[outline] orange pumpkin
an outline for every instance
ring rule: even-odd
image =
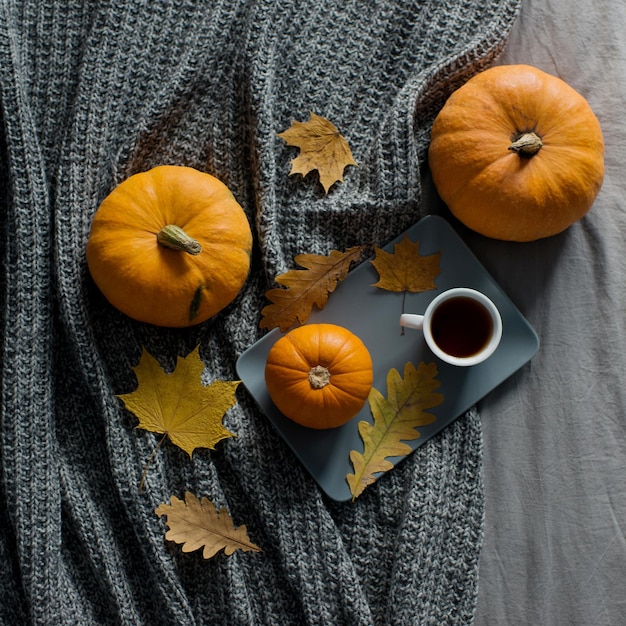
[[[451,95],[434,122],[429,150],[429,164],[436,189],[453,214],[468,227],[486,236],[502,240],[529,241],[557,234],[584,216],[590,208],[601,186],[604,175],[604,142],[599,122],[585,99],[565,82],[536,68],[525,65],[491,67],[473,77]]]
[[[86,250],[87,263],[94,281],[111,304],[134,319],[161,326],[184,327],[200,323],[215,315],[237,296],[249,273],[252,235],[245,213],[228,188],[217,178],[189,167],[165,165],[131,176],[114,189],[103,201],[94,216]]]
[[[372,360],[368,350],[360,338],[345,328],[332,324],[311,324],[296,328],[277,340],[270,350],[266,361],[265,374],[266,387],[275,405],[285,416],[303,426],[318,429],[334,428],[344,424],[357,414],[364,405],[371,389],[373,378]]]

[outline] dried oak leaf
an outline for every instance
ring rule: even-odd
[[[328,120],[310,111],[310,118],[307,122],[292,121],[292,126],[284,131],[278,134],[288,145],[300,148],[300,154],[293,160],[290,175],[299,173],[305,176],[314,169],[318,171],[320,181],[326,194],[334,183],[339,181],[343,182],[343,173],[346,166],[351,165],[357,165],[354,160],[348,143],[335,126]]]
[[[387,399],[373,387],[368,398],[374,421],[373,425],[366,421],[359,422],[358,429],[364,444],[364,449],[362,453],[352,449],[349,456],[355,472],[346,476],[354,501],[366,487],[374,482],[378,473],[387,471],[394,466],[387,458],[406,455],[412,451],[411,447],[403,441],[415,440],[421,436],[416,427],[432,424],[437,418],[425,410],[441,405],[444,399],[442,394],[435,392],[441,384],[436,378],[438,371],[435,363],[425,364],[421,362],[417,368],[409,361],[404,367],[404,380],[395,368],[390,369],[387,376]]]
[[[370,261],[379,274],[379,281],[373,285],[385,290],[397,292],[421,292],[436,288],[435,279],[441,272],[439,264],[441,252],[425,256],[419,256],[419,242],[412,242],[406,234],[404,238],[400,243],[394,244],[394,250],[392,254],[380,248],[375,247],[375,258]]]
[[[161,504],[155,510],[157,517],[166,516],[166,522],[168,529],[166,539],[182,545],[182,552],[191,552],[203,547],[203,557],[208,560],[222,550],[226,555],[230,555],[238,549],[245,551],[262,551],[259,547],[250,541],[245,524],[236,528],[225,506],[218,512],[214,504],[204,496],[200,501],[193,493],[186,492],[184,501],[171,495],[171,504]]]
[[[198,345],[186,358],[178,357],[173,373],[166,373],[155,358],[144,348],[138,365],[133,368],[138,384],[135,391],[117,396],[123,401],[126,408],[139,419],[138,427],[165,436],[191,456],[194,450],[199,447],[214,449],[216,444],[223,439],[235,436],[223,426],[222,421],[225,412],[236,404],[235,392],[241,381],[229,381],[217,380],[206,386],[201,381],[204,365],[200,358]]]
[[[276,282],[287,288],[276,288],[268,290],[265,295],[272,303],[262,309],[260,327],[270,329],[278,326],[284,332],[298,321],[301,325],[306,323],[314,305],[321,309],[326,305],[329,295],[347,275],[351,264],[359,259],[365,246],[354,246],[342,252],[332,250],[328,256],[312,254],[300,254],[295,257],[295,262],[305,269],[293,269],[276,277]]]

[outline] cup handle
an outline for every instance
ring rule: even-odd
[[[423,324],[424,316],[416,314],[402,314],[400,318],[400,326],[410,328],[421,330],[423,328]]]

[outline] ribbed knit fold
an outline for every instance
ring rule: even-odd
[[[468,413],[364,492],[355,503],[335,503],[324,496],[243,389],[224,422],[238,437],[189,456],[169,443],[158,451],[141,494],[137,485],[157,438],[139,430],[116,396],[134,389],[133,369],[144,345],[167,369],[199,343],[207,380],[235,377],[236,358],[260,337],[259,314],[274,275],[292,267],[295,253],[328,251],[366,242],[382,246],[429,211],[420,202],[420,170],[433,117],[452,90],[498,55],[519,9],[517,0],[316,1],[170,0],[68,3],[64,0],[27,0],[0,5],[0,88],[2,127],[2,280],[3,317],[1,442],[3,527],[0,531],[0,569],[12,582],[0,588],[0,604],[8,617],[37,624],[424,624],[468,624],[474,614],[483,514],[480,419],[475,411]],[[187,330],[161,329],[132,321],[106,303],[88,275],[84,254],[92,216],[104,195],[129,175],[163,163],[189,165],[222,178],[246,211],[255,236],[252,272],[237,301],[209,322]],[[228,508],[236,524],[244,524],[263,552],[204,560],[164,541],[164,523],[153,508],[188,489]],[[349,141],[358,164],[325,196],[313,177],[288,177],[293,151],[276,134],[312,111],[330,118]]]
[[[57,447],[54,435],[54,374],[50,357],[54,348],[52,312],[52,212],[35,122],[23,73],[23,53],[16,32],[8,27],[8,18],[4,13],[0,15],[3,35],[0,42],[2,97],[5,141],[7,150],[5,161],[9,171],[3,218],[6,222],[3,265],[5,290],[4,333],[2,360],[3,379],[2,450],[4,490],[13,527],[12,532],[21,569],[21,583],[27,596],[38,597],[54,611],[58,611],[57,584],[61,538],[58,532],[61,521]]]

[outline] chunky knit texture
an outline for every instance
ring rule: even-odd
[[[420,202],[420,173],[433,117],[451,90],[492,61],[501,49],[519,8],[517,0],[210,0],[129,0],[122,2],[47,0],[4,1],[0,4],[1,174],[2,307],[3,312],[0,525],[0,621],[9,624],[327,624],[466,624],[473,621],[483,514],[480,420],[472,410],[349,504],[328,501],[243,390],[225,425],[239,436],[189,457],[170,444],[160,449],[140,495],[138,481],[157,438],[135,428],[136,422],[115,396],[135,387],[132,370],[144,345],[167,369],[199,343],[207,380],[235,377],[235,359],[259,337],[259,313],[274,276],[289,269],[297,252],[322,253],[363,242],[386,243],[426,213]],[[132,321],[108,305],[87,275],[84,253],[91,219],[103,196],[129,175],[163,163],[184,164],[212,173],[228,185],[246,210],[256,238],[251,276],[237,301],[210,322],[188,330],[159,329]],[[187,489],[228,509],[264,552],[204,560],[164,540],[164,521],[153,514],[156,506]],[[346,180],[324,196],[314,178],[288,177],[289,163],[296,153],[275,135],[311,110],[332,120],[348,139],[359,166],[346,172]]]

